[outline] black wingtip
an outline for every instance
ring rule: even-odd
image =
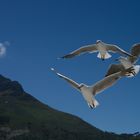
[[[94,109],[94,107],[90,106],[90,109]]]
[[[56,59],[66,59],[68,57],[66,56],[61,56],[63,57],[59,57]]]
[[[94,109],[95,108],[94,105],[89,105],[90,110],[91,109]]]
[[[107,77],[109,75],[107,74],[103,77]]]
[[[64,59],[73,58],[74,56],[72,54],[69,54],[65,55],[59,58]]]

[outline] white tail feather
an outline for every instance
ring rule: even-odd
[[[111,57],[111,55],[107,52],[106,51],[104,58],[105,59],[107,59]],[[102,59],[101,53],[99,52],[97,56],[98,58]]]
[[[96,107],[100,104],[99,103],[94,97],[93,101],[94,107]]]
[[[111,57],[111,55],[107,52],[106,51],[105,58],[106,59],[107,59]]]
[[[101,59],[101,55],[102,54],[98,53],[97,57]]]

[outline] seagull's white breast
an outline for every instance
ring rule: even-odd
[[[106,52],[106,46],[101,43],[99,43],[98,42],[97,47],[100,52]]]
[[[81,89],[82,94],[86,101],[88,102],[92,101],[92,95],[91,88],[87,86],[83,86]]]

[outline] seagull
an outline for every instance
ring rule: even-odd
[[[116,64],[115,66],[115,64],[111,65],[111,66],[108,71],[106,75],[107,76],[114,73],[114,72],[123,71],[130,68],[133,68],[133,71],[130,73],[126,73],[126,76],[131,77],[135,76],[139,71],[140,69],[140,65],[135,65],[129,61],[130,60],[126,57],[121,57],[123,56],[119,57],[118,59],[115,59],[120,62],[120,64]]]
[[[129,61],[130,65],[133,65],[134,69],[134,71],[135,75],[138,74],[139,70],[140,72],[140,65],[134,65],[137,61],[140,55],[140,43],[136,43],[138,44],[134,44],[132,47],[130,52],[132,56],[127,57],[127,61]],[[105,77],[117,72],[124,70],[124,66],[120,63],[121,64],[111,64],[105,76]],[[125,76],[129,77],[131,77],[135,76],[131,73],[131,74]]]
[[[115,84],[121,77],[125,76],[126,71],[127,72],[131,72],[133,70],[130,68],[124,71],[118,72],[104,78],[93,85],[89,86],[83,83],[80,84],[69,78],[59,73],[53,68],[51,68],[52,71],[61,78],[65,80],[73,87],[79,91],[83,96],[83,97],[86,101],[88,105],[91,109],[96,108],[99,104],[97,100],[96,101],[95,96],[99,93]]]
[[[112,74],[116,73],[120,71],[124,71],[125,69],[123,65],[121,64],[111,64],[109,67],[109,68],[105,76],[106,77]],[[134,69],[132,73],[126,73],[126,76],[129,77],[133,77],[137,75],[139,73],[140,69],[140,65],[134,65],[133,68]]]
[[[97,40],[95,44],[88,45],[81,47],[78,49],[72,52],[71,53],[61,57],[62,58],[70,58],[74,57],[83,53],[87,53],[87,52],[91,53],[98,52],[98,53],[97,57],[103,60],[110,58],[112,56],[108,53],[110,52],[123,54],[121,55],[133,56],[122,49],[120,48],[116,45],[111,44],[107,44],[100,40]]]

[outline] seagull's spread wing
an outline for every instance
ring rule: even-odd
[[[140,55],[140,43],[136,44],[134,44],[131,49],[131,55],[133,56],[128,58],[130,62],[131,60],[131,63],[135,63]]]
[[[115,53],[119,53],[123,55],[132,56],[132,55],[120,48],[116,45],[110,44],[106,44],[107,48],[107,50]]]
[[[59,77],[64,79],[65,80],[71,85],[75,88],[79,90],[80,89],[80,85],[71,79],[59,73],[53,68],[51,68],[52,71],[56,73]]]
[[[116,73],[110,75],[99,81],[92,86],[91,85],[92,89],[92,94],[95,95],[108,88],[115,84],[120,78],[126,76],[126,74],[131,73],[133,73],[134,69],[135,68],[127,68],[129,69],[125,69]]]
[[[124,70],[124,68],[122,64],[111,64],[109,67],[109,68],[105,76],[106,77],[117,72]]]
[[[83,53],[89,52],[93,52],[97,51],[97,47],[96,44],[94,44],[90,45],[84,46],[74,51],[69,54],[66,55],[60,58],[70,58],[74,57]]]
[[[116,83],[122,76],[122,72],[118,72],[116,73],[115,73],[106,77],[100,81],[96,83],[92,86],[93,88],[93,93],[92,91],[93,95],[97,95],[95,94],[99,93],[104,90],[110,87]]]

